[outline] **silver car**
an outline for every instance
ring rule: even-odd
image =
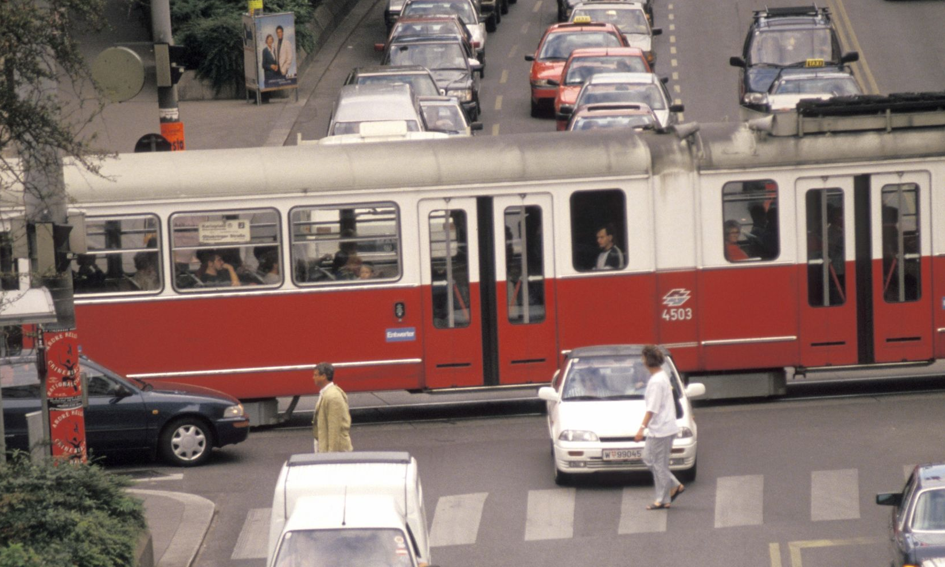
[[[651,73],[603,73],[594,75],[583,86],[575,102],[574,109],[584,105],[606,103],[641,103],[650,106],[658,120],[660,128],[665,128],[678,122],[676,114],[684,111],[684,106],[673,102],[664,80]]]
[[[471,136],[473,131],[480,131],[483,127],[481,122],[468,122],[464,111],[458,100],[454,97],[440,96],[442,97],[420,97],[420,104],[427,131],[446,133],[450,136]]]

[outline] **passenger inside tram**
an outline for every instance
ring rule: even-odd
[[[733,262],[748,260],[749,256],[742,248],[740,244],[741,236],[741,229],[737,220],[729,219],[723,225],[725,249],[725,256],[728,261]]]

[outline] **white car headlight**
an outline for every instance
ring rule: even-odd
[[[598,437],[593,431],[575,430],[564,430],[559,436],[559,440],[564,441],[572,441],[595,442],[599,441]]]
[[[767,104],[767,94],[763,93],[746,93],[744,97],[744,101],[746,104],[761,105]]]
[[[457,90],[447,90],[447,96],[455,97],[462,102],[468,102],[472,100],[472,89],[461,89]]]
[[[241,403],[237,405],[228,407],[224,411],[223,417],[225,418],[244,417],[244,409]]]
[[[681,427],[679,432],[677,433],[676,437],[681,439],[685,439],[692,438],[694,435],[691,429],[687,427]]]
[[[547,79],[537,79],[539,80],[532,81],[531,86],[537,88],[547,88],[553,86],[551,85],[550,85]]]

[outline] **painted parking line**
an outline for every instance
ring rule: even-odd
[[[484,506],[488,493],[476,493],[470,494],[440,497],[434,515],[430,536],[430,546],[435,547],[457,545],[466,545],[476,543],[481,518]]]
[[[764,479],[763,475],[738,476],[718,477],[717,482],[715,512],[715,528],[755,525],[763,524],[763,493]]]
[[[860,519],[858,473],[857,469],[843,469],[845,470],[811,471],[811,521],[818,521]]]
[[[802,567],[802,549],[859,545],[880,544],[885,542],[883,538],[866,537],[841,540],[819,540],[799,541],[789,542],[788,547],[791,560],[791,567]]]
[[[557,539],[568,539],[573,537],[573,529],[575,502],[575,488],[561,488],[560,489],[530,490],[528,494],[527,513],[524,539],[528,541]]]
[[[628,534],[666,532],[668,510],[646,511],[645,507],[653,501],[652,489],[624,488],[622,498],[620,518],[618,529],[618,534]]]

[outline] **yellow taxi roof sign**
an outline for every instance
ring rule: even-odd
[[[820,58],[815,59],[807,59],[805,62],[805,67],[811,68],[818,67],[824,67],[825,63],[824,59]]]
[[[573,19],[573,23],[582,24],[592,23],[592,19],[590,16],[586,15],[579,15],[581,16],[577,16]]]

